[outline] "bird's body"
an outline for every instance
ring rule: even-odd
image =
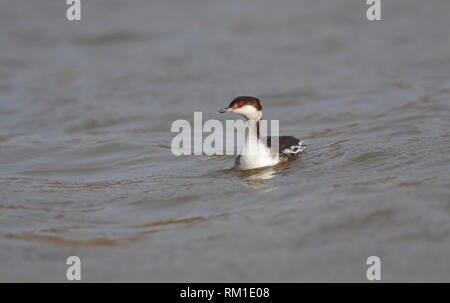
[[[306,147],[302,140],[296,138],[291,136],[269,137],[260,138],[260,134],[259,125],[262,114],[262,108],[258,99],[253,97],[242,96],[234,99],[230,104],[228,108],[219,111],[219,113],[228,112],[232,112],[240,115],[247,119],[248,127],[248,134],[246,137],[244,148],[235,160],[235,167],[242,170],[246,170],[275,165],[284,162],[296,159],[301,154],[306,151]],[[278,146],[273,146],[278,140]]]

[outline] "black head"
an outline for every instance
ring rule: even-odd
[[[248,120],[260,120],[262,116],[262,107],[260,104],[259,99],[249,96],[242,96],[234,98],[230,105],[226,108],[218,111],[218,113],[222,113],[231,112],[240,115],[244,117]]]
[[[236,108],[241,107],[245,105],[249,105],[254,106],[257,110],[261,111],[262,109],[262,107],[258,98],[250,96],[239,96],[235,98],[234,98],[231,103],[230,102],[229,108]]]

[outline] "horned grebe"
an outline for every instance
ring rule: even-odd
[[[249,96],[239,96],[234,99],[227,108],[217,111],[220,113],[231,112],[242,116],[247,119],[248,129],[248,136],[246,136],[244,150],[235,158],[235,167],[241,170],[246,170],[275,165],[282,162],[295,159],[301,154],[306,151],[306,147],[303,141],[291,136],[282,136],[278,137],[279,145],[278,153],[271,152],[271,148],[272,137],[268,136],[266,142],[260,138],[260,120],[262,116],[262,106],[257,98]]]

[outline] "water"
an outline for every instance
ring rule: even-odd
[[[400,0],[382,3],[382,22],[368,22],[365,18],[365,1],[234,1],[82,1],[82,22],[65,21],[65,1],[2,1],[0,9],[0,281],[66,281],[66,258],[74,254],[82,259],[82,281],[234,282],[366,281],[366,258],[376,254],[382,261],[382,281],[450,281],[450,72],[449,1]],[[179,119],[193,120],[194,111],[203,111],[203,120],[231,118],[214,114],[238,95],[254,95],[262,99],[265,119],[280,119],[281,134],[302,137],[310,151],[299,160],[280,167],[249,172],[232,171],[233,157],[173,156],[168,147],[174,135],[169,132],[172,121]]]

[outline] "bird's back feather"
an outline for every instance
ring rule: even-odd
[[[306,151],[306,146],[303,141],[297,138],[290,136],[280,136],[279,138],[278,136],[279,146],[279,152],[280,156],[285,157],[289,159],[297,157]],[[267,146],[270,148],[274,137],[269,136],[268,138],[267,136]]]

